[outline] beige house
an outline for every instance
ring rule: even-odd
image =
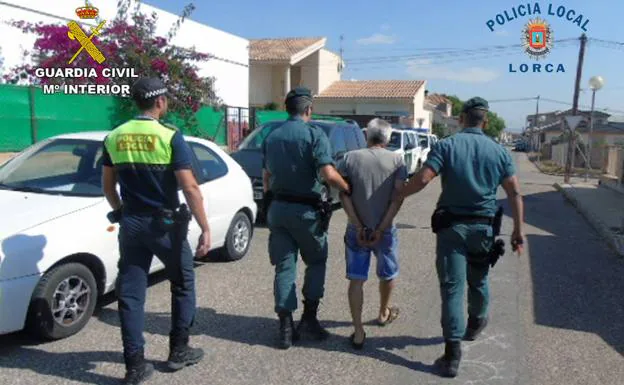
[[[432,112],[433,120],[432,124],[435,123],[439,123],[443,128],[445,135],[451,135],[459,131],[460,129],[459,123],[457,117],[452,117],[452,102],[443,95],[437,94],[429,94],[425,90],[425,109]]]
[[[426,81],[414,80],[365,80],[361,81],[337,81],[322,91],[315,97],[314,108],[315,113],[329,115],[334,115],[357,121],[360,126],[365,126],[372,118],[381,117],[396,125],[411,127],[431,128],[433,112],[425,109],[425,91]]]
[[[334,82],[340,80],[344,63],[338,55],[324,48],[326,43],[326,38],[294,38],[250,40],[250,107],[262,107],[270,103],[276,103],[279,108],[283,108],[284,99],[289,90],[298,86],[308,87],[315,96],[323,91]]]

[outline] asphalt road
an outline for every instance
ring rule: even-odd
[[[393,303],[401,308],[400,318],[386,328],[367,325],[367,345],[362,352],[351,352],[347,339],[351,332],[344,274],[344,248],[342,239],[346,218],[342,211],[335,213],[330,230],[330,255],[325,296],[319,315],[333,335],[324,343],[305,343],[284,352],[273,347],[277,326],[272,300],[273,271],[267,256],[267,229],[257,228],[249,255],[244,260],[233,263],[208,262],[197,266],[198,311],[192,343],[208,350],[210,355],[201,363],[176,373],[156,373],[148,384],[319,384],[594,384],[615,385],[624,383],[624,263],[615,257],[582,218],[551,186],[558,179],[540,174],[522,155],[515,155],[525,197],[528,249],[520,259],[508,252],[491,273],[492,298],[491,323],[478,341],[464,344],[464,356],[459,376],[453,380],[441,379],[433,373],[431,365],[443,349],[440,324],[440,301],[434,266],[435,240],[429,228],[429,218],[440,190],[439,180],[406,202],[396,221],[399,229],[401,272]],[[98,313],[81,333],[65,340],[38,345],[23,334],[0,337],[0,384],[114,384],[124,375],[117,306],[110,295]],[[167,356],[169,321],[169,285],[156,277],[148,292],[146,326],[147,356],[160,369]],[[365,288],[365,319],[374,320],[378,310],[377,279],[373,275]],[[506,216],[502,231],[506,239],[511,230],[511,220]],[[299,284],[304,271],[300,267]]]

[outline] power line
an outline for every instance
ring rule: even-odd
[[[447,62],[438,60],[452,60],[450,61],[464,60],[481,57],[488,58],[510,54],[511,49],[519,49],[515,46],[495,51],[489,51],[485,50],[481,51],[450,52],[442,54],[436,53],[405,56],[397,57],[380,57],[372,58],[367,61],[347,61],[350,67],[358,66],[359,67],[373,64],[390,63],[401,63],[410,61],[421,60],[435,61],[437,63]],[[571,42],[560,44],[558,48],[566,48],[576,45]]]
[[[611,40],[600,39],[594,38],[589,38],[590,41],[606,43],[612,44],[619,45],[624,47],[624,42],[620,42]]]
[[[573,104],[568,102],[557,100],[542,97],[540,100],[541,100],[552,103],[570,106],[574,105]],[[624,111],[610,108],[609,107],[605,107],[601,108],[596,107],[593,109],[597,110],[615,112],[624,114]],[[581,107],[585,109],[591,109],[591,106],[587,105],[579,105],[579,107]]]
[[[431,60],[425,57],[419,58],[413,58],[410,60],[405,60],[401,61],[397,60],[392,62],[382,62],[360,63],[353,63],[347,62],[347,69],[354,72],[375,69],[384,69],[399,66],[405,66],[410,61],[414,61],[413,65],[417,68],[420,67],[425,67],[434,65],[456,63],[462,63],[473,60],[480,60],[498,57],[508,56],[510,52],[502,52],[494,53],[482,52],[484,53],[470,55],[458,56],[451,58],[435,58]]]
[[[525,97],[527,98],[522,98],[506,99],[492,100],[488,100],[488,103],[510,102],[527,101],[532,101],[537,99],[537,97]]]
[[[487,46],[478,48],[449,50],[437,52],[430,52],[416,53],[409,55],[380,56],[374,57],[364,57],[345,59],[351,63],[364,62],[372,62],[402,60],[425,56],[433,56],[462,55],[471,54],[501,50],[518,49],[524,47],[524,44],[513,44],[509,45],[503,45]],[[561,44],[559,43],[575,42],[578,38],[570,38],[557,40],[554,43]],[[424,50],[434,50],[431,48],[427,49],[421,49]]]

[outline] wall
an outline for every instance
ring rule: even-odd
[[[61,134],[91,131],[105,131],[113,128],[122,121],[131,117],[119,114],[119,99],[113,96],[71,95],[58,94],[44,95],[40,88],[8,85],[0,85],[0,119],[3,128],[0,137],[0,152],[20,151],[38,141]],[[198,132],[189,133],[183,125],[179,127],[183,132],[210,139],[221,145],[226,144],[226,131],[223,119],[225,111],[216,111],[210,107],[203,107],[196,115],[199,123]]]
[[[618,177],[618,179],[624,183],[624,148],[620,147],[610,146],[607,151],[607,158],[605,170],[606,174]]]
[[[341,80],[342,73],[338,71],[338,66],[340,62],[340,57],[337,55],[325,49],[321,49],[315,53],[319,56],[318,69],[319,73],[318,78],[318,90],[313,94],[319,94],[335,82]]]
[[[249,63],[248,40],[187,19],[182,25],[172,44],[188,48],[195,46],[198,51],[211,54],[219,58],[198,64],[200,76],[216,76],[215,88],[218,96],[228,105],[247,108],[249,101]],[[84,1],[68,1],[56,2],[52,7],[49,0],[7,0],[8,3],[54,15],[57,17],[48,16],[0,4],[0,21],[17,20],[26,20],[32,22],[57,23],[65,24],[70,20],[78,19],[75,13],[77,7],[84,5]],[[0,23],[0,33],[2,37],[2,54],[5,60],[4,66],[5,70],[22,63],[22,49],[32,49],[37,36],[24,34],[19,30]],[[157,34],[164,37],[179,16],[142,3],[141,10],[147,15],[155,11],[158,16]],[[112,20],[116,14],[118,0],[95,0],[92,4],[99,9],[102,20]],[[94,25],[92,21],[82,25]],[[101,33],[106,34],[106,25]],[[133,0],[131,8],[135,8]],[[178,8],[182,11],[182,4]]]
[[[317,51],[294,65],[294,67],[301,67],[301,81],[303,86],[308,87],[311,91],[313,95],[317,95],[319,92],[319,78],[320,72],[319,62],[320,58],[319,51]]]
[[[249,92],[250,96],[250,106],[259,106],[261,107],[272,101],[272,94],[273,72],[272,67],[269,65],[252,64],[250,67],[250,88]]]
[[[388,100],[374,99],[359,100],[353,99],[327,99],[315,99],[314,106],[314,111],[320,114],[335,115],[397,115],[401,114],[410,115],[413,111],[413,105],[409,99],[402,100],[392,99]]]
[[[592,144],[594,145],[598,144],[611,145],[615,145],[620,143],[624,143],[624,134],[614,134],[598,133],[594,132],[592,135]],[[582,139],[583,143],[588,143],[589,138],[589,134],[585,133],[580,135]]]
[[[288,66],[284,65],[276,65],[271,67],[272,78],[271,83],[271,91],[272,101],[276,103],[283,109],[285,96],[284,90],[285,84],[285,73]]]
[[[414,117],[414,126],[418,128],[418,119],[423,118],[424,120],[421,128],[426,128],[431,129],[432,127],[433,113],[427,109],[425,109],[425,94],[424,92],[427,87],[427,83],[426,80],[415,96],[414,101],[413,115]]]

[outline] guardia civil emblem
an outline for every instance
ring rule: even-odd
[[[551,51],[553,46],[553,35],[552,30],[547,22],[540,18],[530,19],[525,26],[522,36],[522,41],[525,52],[533,59],[537,60],[545,58]]]

